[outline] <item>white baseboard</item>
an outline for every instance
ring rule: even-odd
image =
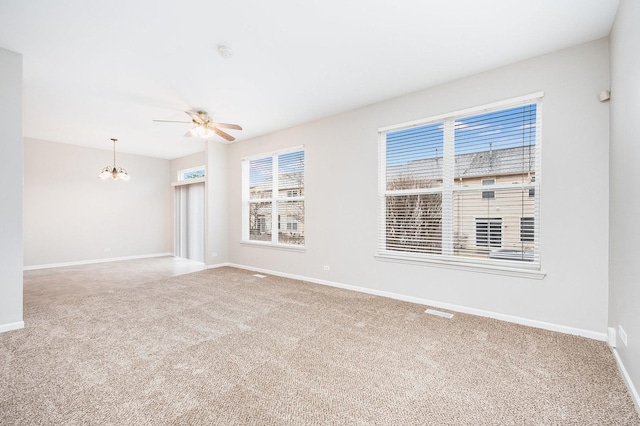
[[[226,262],[222,263],[214,264],[210,265],[206,265],[206,269],[213,269],[223,267],[230,266],[232,265],[228,262]]]
[[[612,348],[616,348],[617,344],[617,334],[616,329],[612,327],[608,327],[607,332],[607,341],[608,345]]]
[[[22,321],[18,321],[20,322],[16,322],[5,324],[0,325],[0,333],[15,330],[24,328],[24,322]]]
[[[616,361],[619,370],[628,389],[636,408],[637,412],[640,413],[640,396],[629,375],[622,361],[616,348],[609,346],[612,352]]]
[[[596,340],[603,341],[607,341],[607,334],[593,331],[556,324],[504,314],[463,306],[441,302],[384,291],[307,277],[243,265],[230,263],[225,266],[228,266],[288,278],[366,293],[429,306],[436,307],[443,309],[480,316],[547,330],[585,337]]]
[[[174,256],[174,253],[166,253],[159,253],[143,255],[128,256],[122,257],[110,258],[98,259],[79,261],[59,263],[44,264],[40,265],[34,265],[26,266],[22,269],[26,271],[61,267],[82,265],[118,261],[148,258],[170,256]]]

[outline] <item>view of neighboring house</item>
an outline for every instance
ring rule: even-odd
[[[535,146],[525,146],[456,156],[456,164],[455,185],[467,188],[483,187],[472,191],[456,192],[454,196],[454,227],[457,238],[456,253],[465,256],[486,257],[529,261],[533,259],[533,252],[535,240],[536,195],[535,174]]]
[[[298,201],[288,200],[300,197],[303,193],[303,189],[293,187],[278,190],[278,205],[277,224],[278,242],[286,244],[293,244],[302,245],[304,242],[304,204]],[[258,241],[272,241],[272,201],[267,202],[251,203],[249,224],[250,234],[250,239]],[[268,193],[259,193],[259,191],[252,189],[252,194],[258,196],[255,198],[271,198],[271,191]]]
[[[249,161],[248,216],[248,240],[257,241],[273,242],[283,244],[304,245],[304,150],[285,153],[278,153],[265,157]],[[273,229],[278,229],[275,240]]]
[[[384,198],[385,233],[381,237],[380,252],[393,254],[399,252],[415,257],[439,255],[454,260],[491,259],[491,262],[512,261],[537,262],[538,204],[536,194],[536,168],[540,165],[536,157],[539,135],[538,94],[509,105],[500,105],[465,114],[455,113],[435,119],[425,119],[423,124],[408,123],[381,130],[382,141],[380,154],[384,161],[380,176]]]
[[[454,253],[459,256],[530,261],[535,242],[536,193],[535,170],[535,145],[522,146],[455,155],[453,206]],[[387,189],[392,190],[407,190],[411,188],[435,188],[434,192],[419,194],[404,194],[387,198],[387,237],[397,251],[418,251],[437,254],[441,253],[442,215],[442,191],[443,157],[433,157],[387,167]],[[402,238],[415,229],[422,229],[422,233],[430,243],[418,249],[402,244]],[[408,218],[407,211],[413,212]],[[422,227],[415,225],[422,222]]]

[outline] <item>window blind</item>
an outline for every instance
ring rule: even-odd
[[[529,99],[523,102],[494,109],[486,108],[479,113],[438,117],[438,121],[403,128],[382,131],[380,139],[380,220],[378,254],[427,259],[434,258],[460,262],[527,268],[539,268],[539,183],[541,120],[540,99]]]
[[[304,245],[304,151],[299,149],[282,152],[271,153],[255,158],[243,160],[243,240],[279,244]]]
[[[278,191],[278,243],[291,244],[304,245],[304,151],[296,151],[278,155],[278,177],[277,181]]]

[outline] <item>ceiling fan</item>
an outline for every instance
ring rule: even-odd
[[[207,138],[216,134],[230,142],[235,141],[234,137],[219,129],[221,128],[238,130],[242,130],[241,126],[234,124],[213,122],[206,111],[185,111],[185,112],[191,119],[191,121],[156,120],[152,120],[155,122],[162,122],[195,124],[195,127],[191,128],[184,136],[189,137],[197,136],[203,138]]]

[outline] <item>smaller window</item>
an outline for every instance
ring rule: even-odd
[[[535,196],[535,188],[531,188],[530,190],[529,188],[529,196],[530,198],[534,198]],[[536,180],[534,175],[532,178],[531,176],[531,183],[534,183]]]
[[[201,178],[204,178],[206,174],[205,170],[205,166],[201,166],[193,168],[178,171],[178,175],[177,177],[178,181],[182,181]]]
[[[482,198],[485,199],[495,199],[495,191],[482,191]]]
[[[258,234],[262,235],[266,233],[266,217],[263,215],[258,215],[257,218],[257,228]]]
[[[520,242],[534,242],[534,217],[521,217],[520,220]]]
[[[260,241],[265,243],[291,245],[304,247],[304,151],[301,146],[285,150],[248,158],[242,160],[242,195],[245,202],[243,206],[243,220],[242,235],[243,241]]]
[[[482,191],[482,198],[485,199],[495,199],[495,191]],[[482,179],[481,184],[484,186],[490,185],[494,185],[496,181],[494,177],[489,179]]]

